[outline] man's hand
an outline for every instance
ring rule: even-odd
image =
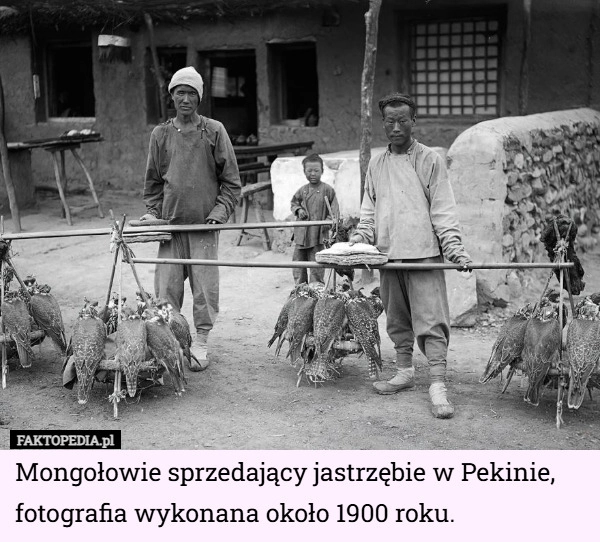
[[[308,213],[303,209],[301,208],[296,211],[296,214],[299,220],[307,220],[308,218]]]
[[[473,272],[471,271],[473,270],[469,267],[471,266],[473,262],[469,259],[465,259],[460,261],[457,264],[462,266],[462,269],[457,270],[460,272],[469,273]]]
[[[151,220],[155,220],[156,218],[153,214],[147,213],[142,216],[141,216],[139,220],[142,221]]]
[[[362,236],[358,234],[353,234],[350,238],[348,242],[349,246],[352,246],[357,243],[362,243],[364,242]]]

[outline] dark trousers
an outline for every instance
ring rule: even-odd
[[[380,270],[380,292],[387,318],[387,332],[394,344],[399,368],[412,367],[412,356],[415,337],[419,348],[428,360],[431,380],[443,381],[446,373],[446,360],[450,329],[450,321],[444,271],[440,270],[406,271],[402,270]],[[401,261],[408,263],[442,263],[442,256],[436,257]]]
[[[315,258],[316,253],[324,249],[324,245],[320,244],[309,248],[304,248],[297,245],[296,244],[292,259],[294,261],[304,261],[302,262],[316,261]],[[293,268],[293,276],[296,284],[300,284],[304,282],[308,283],[308,277],[307,268]],[[311,282],[324,282],[325,268],[310,268],[310,276]]]
[[[211,330],[219,312],[219,270],[217,266],[188,266],[172,264],[157,264],[155,274],[155,292],[157,297],[167,300],[177,310],[181,310],[184,297],[184,280],[189,279],[193,297],[193,317],[196,330]],[[217,260],[218,254],[218,232],[183,232],[172,234],[172,241],[162,242],[159,247],[158,258],[168,258]]]

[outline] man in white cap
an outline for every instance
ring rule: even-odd
[[[172,225],[189,224],[221,224],[227,222],[235,207],[241,191],[241,185],[237,162],[230,139],[222,123],[200,115],[196,111],[203,94],[203,79],[193,67],[185,67],[174,74],[168,86],[177,113],[175,117],[155,127],[151,135],[144,187],[144,202],[147,210],[140,220],[165,219]],[[190,359],[190,370],[203,371],[208,365],[208,336],[219,312],[219,274],[217,266],[202,266],[164,265],[158,264],[155,273],[155,293],[180,311],[184,295],[184,281],[188,277],[193,296],[193,316],[196,334],[191,350],[196,359]],[[173,233],[171,241],[160,243],[158,258],[218,259],[218,231]]]

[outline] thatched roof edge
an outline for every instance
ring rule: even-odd
[[[0,0],[0,33],[9,34],[29,32],[32,21],[36,28],[63,26],[92,27],[102,27],[108,24],[114,29],[125,26],[135,28],[143,23],[144,12],[150,14],[154,21],[175,24],[184,24],[196,18],[214,19],[219,18],[238,18],[260,16],[270,12],[282,10],[320,8],[343,3],[357,3],[362,0]]]

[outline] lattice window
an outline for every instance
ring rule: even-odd
[[[500,31],[500,20],[496,17],[479,16],[456,20],[424,21],[413,21],[410,26],[410,92],[416,101],[420,116],[483,115],[499,115]]]

